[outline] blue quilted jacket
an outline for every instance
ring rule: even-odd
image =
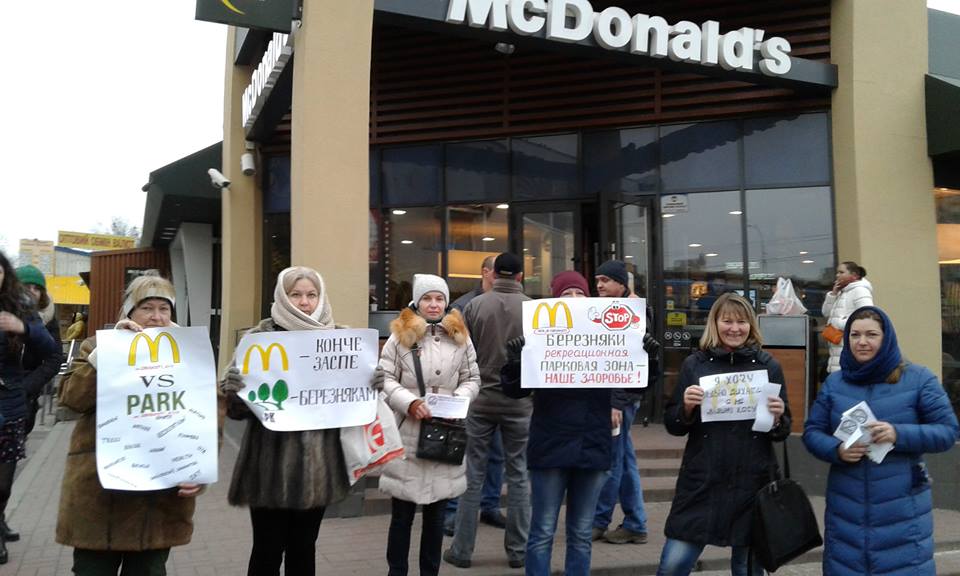
[[[808,450],[817,458],[831,463],[826,496],[825,537],[823,571],[824,575],[935,575],[931,489],[922,455],[929,452],[942,452],[951,448],[957,439],[958,422],[945,392],[934,374],[920,365],[907,365],[898,383],[855,384],[844,380],[841,372],[832,372],[819,393],[805,426],[803,440]],[[843,412],[861,401],[866,401],[878,420],[893,423],[897,436],[895,447],[879,465],[866,458],[856,464],[844,464],[837,455],[838,439],[833,436]]]

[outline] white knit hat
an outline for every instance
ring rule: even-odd
[[[169,281],[161,277],[157,271],[151,269],[132,281],[125,292],[120,316],[121,320],[129,317],[135,307],[145,300],[152,298],[159,298],[167,300],[172,309],[175,305],[175,288]]]
[[[413,281],[413,299],[410,306],[416,306],[419,302],[423,295],[429,292],[440,292],[445,296],[445,300],[449,305],[449,290],[447,284],[444,279],[438,276],[430,274],[415,274]]]

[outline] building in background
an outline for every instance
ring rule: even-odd
[[[589,277],[606,258],[624,259],[636,278],[635,290],[653,307],[665,354],[666,377],[651,396],[655,407],[673,390],[677,369],[703,330],[707,303],[721,290],[737,290],[749,296],[762,314],[780,276],[791,278],[811,313],[798,338],[785,338],[804,353],[788,382],[799,419],[818,388],[819,307],[839,261],[856,260],[868,269],[878,303],[892,314],[909,358],[939,370],[955,398],[959,384],[945,355],[955,274],[941,255],[954,214],[956,180],[949,177],[949,151],[933,147],[930,77],[939,57],[955,67],[960,49],[942,51],[937,38],[956,43],[960,25],[926,9],[924,0],[830,0],[710,3],[594,0],[591,7],[605,16],[582,13],[561,25],[527,7],[521,15],[497,12],[499,3],[458,0],[359,1],[335,4],[304,0],[286,8],[299,20],[294,36],[283,29],[232,28],[228,37],[222,172],[233,182],[222,203],[223,302],[221,363],[228,359],[238,331],[265,315],[277,271],[291,262],[315,267],[324,274],[338,322],[379,327],[409,300],[412,273],[432,272],[448,278],[453,296],[473,287],[483,255],[511,249],[525,258],[525,288],[532,297],[544,296],[554,273],[575,268]],[[956,99],[945,98],[954,111],[939,126],[956,137]],[[244,174],[242,156],[253,149],[257,173]],[[491,22],[476,9],[490,4]]]

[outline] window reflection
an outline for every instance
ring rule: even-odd
[[[811,316],[820,316],[824,295],[833,285],[835,263],[832,221],[824,216],[830,213],[832,205],[829,187],[759,190],[746,191],[748,254],[748,261],[760,264],[750,270],[751,287],[757,288],[761,303],[761,312],[775,290],[778,277],[790,278]]]
[[[509,194],[509,155],[506,140],[494,140],[448,144],[446,148],[445,171],[447,200],[453,202],[478,202],[507,199]]]
[[[387,248],[383,258],[386,278],[385,297],[389,309],[400,309],[408,305],[412,297],[412,280],[415,273],[441,274],[441,260],[442,250],[440,229],[443,208],[439,207],[425,208],[393,209],[384,211],[384,243]]]
[[[660,128],[661,174],[664,190],[669,191],[740,188],[739,170],[740,162],[738,147],[740,129],[736,121],[726,121],[665,126]]]
[[[602,192],[617,193],[622,196],[627,196],[655,192],[657,188],[657,128],[645,128],[614,130],[583,134],[584,173],[585,191],[588,195],[598,195]]]
[[[514,199],[524,199],[529,200],[570,198],[579,196],[577,134],[564,135],[523,138],[517,138],[512,141]]]
[[[451,206],[448,208],[447,249],[447,278],[452,301],[461,295],[480,286],[480,273],[483,260],[489,256],[495,256],[508,250],[508,206],[504,204],[476,204],[472,205]]]
[[[574,247],[574,225],[575,217],[573,211],[529,213],[523,215],[524,293],[532,298],[551,297],[550,283],[554,275],[562,271],[573,269]]]
[[[943,383],[955,411],[960,412],[960,190],[939,189],[936,196],[938,249],[939,253],[942,318]]]
[[[388,205],[426,205],[439,202],[441,198],[441,183],[442,149],[440,144],[431,145],[383,149],[382,154],[382,174],[383,202]]]
[[[828,133],[828,119],[826,113],[817,113],[785,118],[765,118],[744,120],[744,146],[746,187],[829,184],[830,178],[830,151]]]

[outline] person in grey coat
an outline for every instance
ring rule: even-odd
[[[526,543],[530,524],[530,492],[526,466],[526,449],[532,406],[532,398],[517,400],[507,397],[500,386],[500,371],[506,360],[505,342],[522,334],[522,302],[530,299],[522,293],[522,260],[515,255],[503,252],[496,259],[494,265],[495,279],[492,291],[476,297],[467,305],[464,314],[476,351],[481,380],[480,392],[470,409],[467,420],[467,491],[460,499],[454,541],[442,557],[446,562],[462,568],[469,567],[474,549],[482,487],[488,459],[489,445],[496,429],[500,430],[505,458],[505,473],[508,490],[507,517],[504,544],[509,565],[514,568],[524,567]]]

